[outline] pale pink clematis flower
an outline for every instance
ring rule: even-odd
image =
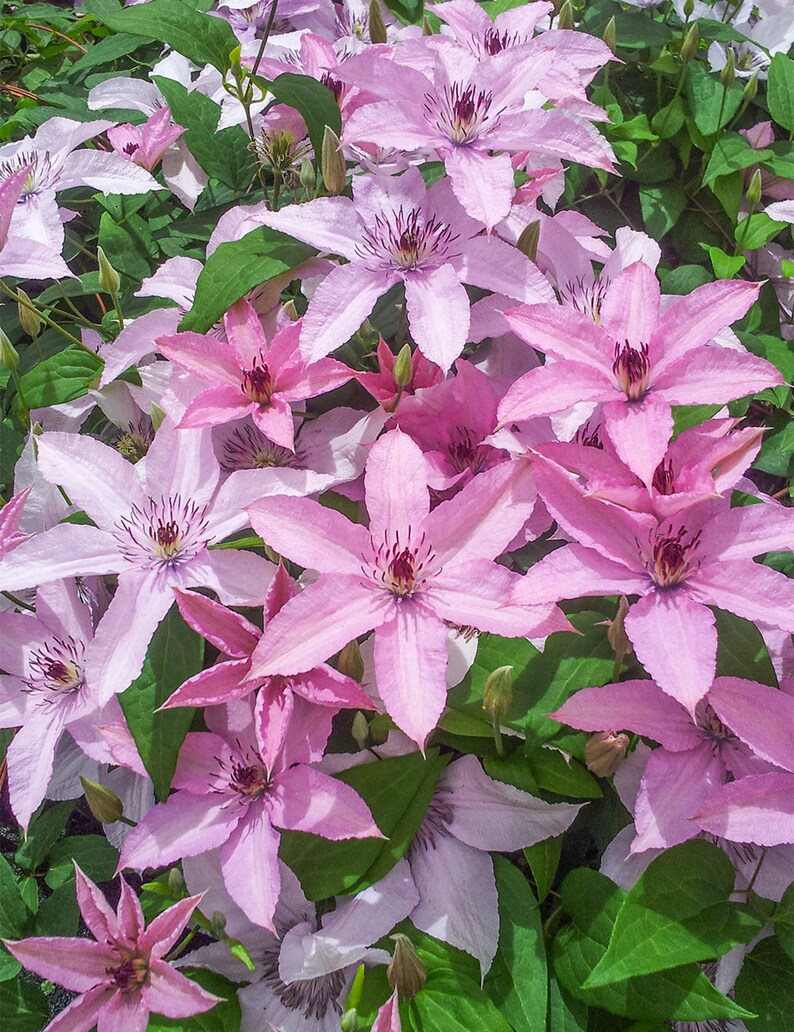
[[[10,552],[21,543],[28,539],[29,535],[18,530],[27,498],[31,492],[31,488],[29,487],[14,494],[0,511],[0,558]]]
[[[33,168],[32,163],[23,165],[0,181],[0,275],[28,279],[59,278],[72,275],[59,253],[45,244],[10,233],[12,220],[21,197],[29,189]]]
[[[753,562],[753,557],[767,551],[790,547],[794,517],[792,510],[774,503],[729,509],[727,502],[707,502],[689,507],[660,523],[654,515],[628,511],[600,499],[589,497],[568,473],[538,456],[532,462],[539,493],[559,525],[576,541],[546,556],[520,580],[514,601],[534,604],[568,598],[615,594],[640,595],[625,617],[625,627],[639,660],[661,688],[692,713],[713,682],[716,664],[717,632],[710,606],[717,606],[746,619],[761,621],[794,633],[794,582],[771,568]]]
[[[160,162],[165,152],[184,132],[183,128],[171,122],[170,111],[166,108],[161,108],[149,116],[145,123],[137,126],[125,123],[107,131],[107,136],[115,152],[129,161],[150,171]]]
[[[367,630],[375,629],[375,658],[380,695],[392,719],[421,747],[445,708],[448,622],[512,636],[543,635],[568,625],[553,607],[529,608],[505,604],[519,577],[491,560],[501,554],[532,512],[536,493],[528,465],[505,463],[480,475],[454,498],[430,510],[427,467],[420,449],[407,435],[396,429],[382,437],[371,449],[365,472],[365,492],[370,521],[368,529],[313,501],[297,498],[266,498],[249,507],[252,525],[275,550],[321,573],[320,578],[289,602],[266,628],[252,659],[251,677],[306,672]]]
[[[344,783],[306,765],[287,739],[269,771],[265,759],[268,749],[262,717],[248,700],[210,710],[205,715],[210,731],[189,733],[182,747],[173,781],[176,792],[164,803],[157,805],[125,840],[118,868],[158,867],[222,846],[220,862],[226,887],[232,898],[251,921],[271,930],[281,882],[277,853],[281,837],[276,828],[309,832],[334,840],[383,837],[361,797]]]
[[[469,302],[463,283],[503,293],[518,300],[551,300],[554,292],[536,267],[518,250],[500,239],[481,235],[481,226],[468,216],[452,194],[449,182],[443,179],[427,190],[418,169],[409,169],[399,177],[363,175],[353,179],[354,202],[344,197],[324,198],[257,215],[257,221],[345,259],[350,263],[333,269],[314,293],[303,321],[299,345],[308,362],[328,354],[347,341],[369,315],[377,300],[395,284],[404,282],[410,333],[425,357],[447,371],[466,345],[469,326]]]
[[[607,287],[600,308],[600,325],[596,325],[589,316],[556,304],[518,308],[504,314],[508,324],[523,340],[554,359],[517,380],[498,407],[502,424],[561,412],[580,402],[602,402],[605,430],[611,438],[620,459],[648,486],[664,456],[673,428],[671,405],[724,403],[781,383],[781,375],[771,363],[739,350],[706,346],[716,333],[745,314],[757,297],[761,284],[722,280],[698,288],[661,312],[659,283],[652,269],[638,261],[622,271]]]
[[[125,880],[121,878],[121,898],[115,915],[97,887],[75,864],[77,898],[83,920],[95,939],[48,937],[3,942],[14,957],[41,977],[55,982],[80,995],[47,1025],[45,1032],[86,1032],[96,1025],[106,1032],[145,1032],[152,1012],[175,1018],[184,1018],[210,1010],[222,998],[212,995],[171,967],[163,958],[177,941],[201,899],[200,895],[182,900],[158,915],[147,928],[138,899]]]
[[[703,830],[731,841],[748,842],[761,847],[771,847],[794,843],[794,773],[788,771],[751,775],[715,788],[704,801],[694,820]]]
[[[229,344],[225,346],[215,337],[186,332],[157,338],[157,347],[171,361],[211,384],[209,388],[199,393],[188,406],[178,426],[183,428],[212,426],[250,415],[258,428],[277,445],[294,451],[294,429],[291,403],[302,401],[340,386],[353,376],[353,371],[343,364],[332,359],[323,359],[308,365],[298,351],[301,322],[288,323],[268,343],[256,312],[248,301],[241,299],[226,312],[223,322]]]

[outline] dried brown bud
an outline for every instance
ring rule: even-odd
[[[629,744],[629,739],[628,735],[611,730],[592,734],[585,745],[585,759],[588,769],[598,777],[608,777],[615,773],[625,758]]]
[[[410,1000],[423,988],[426,981],[426,968],[417,955],[413,945],[408,937],[400,933],[390,936],[395,943],[395,949],[393,957],[387,969],[387,979],[391,988],[397,992],[399,997],[404,1000]]]

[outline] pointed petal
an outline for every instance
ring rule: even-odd
[[[277,496],[263,499],[247,507],[252,527],[271,548],[305,567],[324,573],[339,573],[352,574],[360,571],[363,556],[369,547],[369,535],[363,526],[354,524],[339,513],[307,498],[284,496]]]
[[[102,984],[92,988],[69,1003],[46,1027],[48,1032],[89,1032],[97,1023],[98,1017],[101,1011],[118,992],[117,986]]]
[[[184,1018],[210,1010],[223,999],[207,992],[196,983],[172,968],[170,965],[159,960],[154,960],[150,966],[150,980],[142,991],[143,1002],[152,1011],[170,1018]]]
[[[770,773],[747,777],[719,787],[706,798],[696,816],[697,825],[709,832],[732,841],[768,847],[794,842],[794,776],[790,773]]]
[[[243,549],[210,550],[204,557],[193,560],[189,568],[189,578],[184,579],[192,586],[203,586],[213,590],[224,605],[252,606],[260,603],[262,595],[274,573],[275,567],[270,561]]]
[[[355,680],[340,673],[332,667],[323,664],[302,675],[290,679],[292,690],[314,705],[341,708],[358,708],[369,709],[374,707],[372,701],[365,691]]]
[[[88,186],[107,194],[140,194],[163,189],[147,171],[129,161],[114,154],[106,153],[93,149],[83,149],[71,153],[65,158],[57,189],[62,190],[77,186]]]
[[[101,983],[108,980],[107,969],[118,958],[108,945],[87,939],[52,937],[41,937],[16,941],[3,940],[10,953],[27,968],[43,978],[51,980],[75,992],[84,992]]]
[[[214,337],[187,331],[157,337],[156,342],[157,348],[166,358],[204,380],[211,383],[221,382],[239,388],[241,377],[241,365],[230,345],[226,344]]]
[[[193,429],[211,427],[242,418],[254,411],[254,405],[237,385],[225,384],[207,389],[196,396],[188,405],[178,425],[178,429]]]
[[[269,406],[256,406],[252,412],[252,417],[256,426],[274,443],[290,451],[294,451],[294,438],[295,434],[292,410],[288,402],[282,397],[278,395],[272,395]]]
[[[614,342],[587,316],[568,307],[554,304],[541,304],[508,309],[505,313],[505,319],[515,333],[530,346],[555,358],[580,363],[600,372],[605,382],[610,382],[611,367],[614,357]]]
[[[451,147],[445,158],[445,167],[456,196],[468,214],[484,224],[489,231],[508,215],[515,192],[513,169],[509,154],[492,156],[469,145]]]
[[[356,246],[359,241],[358,224],[354,203],[346,197],[316,198],[309,203],[288,205],[276,212],[262,210],[251,221],[270,227],[330,254],[337,254],[351,261],[357,259]]]
[[[307,363],[324,357],[346,342],[359,328],[372,311],[377,301],[397,280],[396,274],[371,271],[359,261],[333,269],[314,292],[303,320],[301,332],[301,355]]]
[[[82,918],[90,932],[98,942],[106,942],[119,936],[119,929],[116,915],[99,889],[84,873],[75,863],[76,889],[76,896]]]
[[[422,354],[446,373],[463,350],[469,332],[470,314],[468,295],[452,265],[446,264],[433,269],[423,269],[405,277],[405,295],[411,334]]]
[[[166,701],[161,708],[165,710],[180,707],[200,707],[217,705],[241,699],[256,689],[258,683],[250,681],[250,659],[216,663],[185,681]]]
[[[214,804],[207,795],[196,795],[183,791],[177,791],[166,802],[156,805],[129,835],[124,842],[118,869],[130,868],[140,870],[150,867],[163,867],[184,856],[198,855],[224,843],[240,818],[240,812],[222,808],[223,798]]]
[[[338,840],[366,838],[383,838],[366,804],[354,790],[339,780],[305,765],[297,765],[275,776],[272,792],[268,796],[268,806],[273,824],[280,828],[312,833],[334,841]]]
[[[534,565],[520,581],[516,587],[514,599],[518,603],[531,605],[558,601],[563,598],[576,598],[583,596],[644,593],[649,585],[647,578],[602,555],[594,549],[586,548],[576,544],[570,544],[553,552]]]
[[[727,348],[705,347],[688,353],[675,362],[666,365],[664,371],[654,377],[652,387],[653,393],[673,405],[706,404],[722,404],[783,383],[782,375],[770,362],[750,354]]]
[[[789,549],[794,538],[794,512],[791,508],[772,504],[754,504],[724,510],[703,526],[701,534],[701,543],[704,553],[724,561],[754,557],[768,551]]]
[[[202,896],[200,894],[181,900],[158,915],[145,930],[139,939],[140,949],[151,950],[152,959],[159,959],[167,953],[176,942],[190,919],[193,912],[201,901]]]
[[[632,605],[625,619],[625,628],[639,660],[661,688],[693,713],[698,702],[708,691],[713,680],[716,666],[717,635],[714,616],[707,607],[695,601],[681,590],[675,588],[654,590]]]
[[[261,800],[248,805],[244,816],[222,849],[220,863],[227,891],[250,921],[274,932],[273,918],[280,892],[281,880],[277,856],[280,838],[278,833],[272,826],[265,806]]]
[[[499,404],[498,419],[500,424],[519,422],[541,415],[549,415],[564,411],[581,402],[608,402],[616,399],[617,391],[605,374],[599,368],[574,361],[556,361],[530,370],[513,383]]]
[[[40,583],[76,576],[98,575],[117,572],[125,563],[114,540],[109,534],[94,527],[63,523],[56,526],[22,543],[0,561],[0,590],[16,590],[35,586]]]
[[[618,342],[628,341],[635,344],[648,343],[655,332],[659,322],[660,289],[656,273],[644,262],[636,262],[626,268],[609,284],[601,306],[601,326]]]
[[[464,253],[456,263],[460,278],[464,282],[531,305],[545,302],[554,303],[554,293],[548,281],[535,264],[516,248],[495,236],[478,236],[466,242]]]
[[[664,458],[673,429],[673,419],[670,406],[655,394],[650,394],[638,402],[613,402],[604,407],[605,427],[619,457],[634,474],[647,486],[651,485],[655,471]]]
[[[53,772],[55,750],[62,733],[65,714],[56,712],[44,717],[39,713],[18,730],[7,749],[9,798],[14,815],[25,831],[33,814],[43,800]]]
[[[429,491],[427,485],[427,467],[421,450],[411,437],[397,429],[386,434],[373,445],[367,460],[365,478],[365,491],[372,540],[380,544],[385,537],[391,545],[392,536],[398,532],[406,544],[412,527],[415,535],[425,521],[430,509]]]
[[[715,561],[701,566],[687,583],[691,596],[707,604],[714,605],[747,619],[771,625],[794,633],[794,582],[783,574],[748,560],[738,559],[721,562]]]
[[[791,730],[794,726],[794,697],[780,690],[761,684],[733,677],[718,677],[715,681],[709,694],[709,701],[720,720],[725,724],[760,757],[789,771],[794,771],[794,757],[791,746]]]
[[[190,592],[175,588],[174,592],[180,613],[188,625],[221,652],[236,659],[249,658],[261,635],[259,629],[239,614],[196,592]]]

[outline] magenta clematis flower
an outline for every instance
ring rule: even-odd
[[[230,660],[220,662],[189,679],[172,694],[163,708],[183,706],[212,706],[241,699],[258,689],[255,706],[256,718],[261,729],[261,757],[268,772],[274,768],[292,728],[291,754],[305,747],[299,761],[306,763],[320,761],[330,735],[333,716],[342,708],[374,709],[373,702],[356,681],[324,663],[305,673],[288,678],[277,676],[251,681],[251,658],[262,632],[242,616],[199,594],[176,590],[177,603],[184,620]],[[283,566],[279,566],[267,592],[264,609],[265,624],[269,623],[295,593],[295,586]]]
[[[290,403],[304,400],[333,389],[351,378],[354,371],[332,359],[323,359],[308,365],[298,352],[298,340],[301,333],[300,322],[290,323],[278,332],[268,344],[256,313],[249,301],[240,300],[224,315],[224,325],[229,343],[225,348],[215,337],[187,332],[157,338],[158,349],[170,360],[212,384],[210,388],[198,394],[188,406],[178,428],[212,426],[250,415],[259,429],[277,445],[294,451],[294,427]]]
[[[255,220],[349,261],[331,271],[313,294],[301,328],[300,349],[307,361],[315,361],[346,342],[369,315],[378,298],[399,282],[404,283],[410,333],[425,357],[447,371],[466,343],[469,327],[469,304],[464,282],[521,300],[550,300],[554,294],[544,277],[520,251],[500,239],[481,235],[481,225],[469,217],[452,195],[450,183],[443,179],[427,190],[418,169],[408,169],[401,177],[359,176],[353,182],[354,202],[344,197],[320,198],[305,204],[288,206],[277,212],[261,211]],[[389,62],[392,73],[398,69]]]
[[[163,958],[177,941],[201,899],[200,895],[182,900],[158,915],[147,929],[138,899],[125,880],[121,878],[121,898],[115,915],[97,887],[75,864],[77,898],[82,918],[95,939],[50,937],[3,942],[15,958],[41,977],[55,982],[80,995],[47,1025],[45,1032],[86,1032],[96,1025],[107,1032],[145,1032],[151,1012],[174,1018],[184,1018],[210,1010],[222,998],[212,995],[171,967]]]
[[[511,154],[542,148],[544,154],[580,162],[590,167],[613,171],[611,148],[588,121],[560,111],[541,108],[548,98],[544,91],[545,78],[554,64],[554,52],[537,41],[504,51],[480,61],[462,46],[437,50],[432,77],[373,51],[350,58],[336,71],[339,78],[379,98],[377,102],[363,106],[345,122],[342,144],[367,144],[404,149],[425,148],[435,150],[442,159],[456,197],[470,215],[490,229],[508,215],[515,191]],[[534,106],[524,106],[530,97]]]
[[[648,756],[633,814],[637,832],[630,853],[675,845],[701,833],[694,818],[715,787],[751,775],[774,773],[774,765],[791,769],[790,729],[794,721],[794,699],[778,689],[738,678],[718,677],[695,709],[694,716],[651,681],[628,681],[580,690],[550,717],[585,731],[628,730],[658,742],[661,746]]]
[[[0,586],[11,591],[71,576],[116,573],[119,580],[113,600],[98,625],[85,675],[102,700],[126,688],[140,671],[151,636],[174,602],[172,587],[204,586],[214,589],[224,602],[246,604],[266,588],[276,568],[255,554],[232,549],[210,550],[208,546],[244,527],[246,517],[240,510],[228,481],[217,491],[219,472],[208,431],[194,430],[176,431],[164,423],[144,459],[132,466],[115,450],[89,437],[62,433],[48,433],[37,438],[40,471],[50,482],[62,485],[71,500],[94,521],[95,526],[62,523],[24,542],[0,561]]]
[[[738,350],[706,346],[717,332],[745,314],[757,297],[760,284],[723,280],[701,286],[660,313],[660,291],[656,275],[641,261],[622,271],[606,288],[600,307],[600,326],[585,314],[555,305],[534,306],[505,312],[506,321],[523,340],[554,359],[519,379],[500,404],[499,417],[502,424],[564,411],[579,402],[602,402],[604,427],[622,461],[648,486],[665,454],[673,426],[671,405],[721,404],[783,382],[780,373],[767,361]]]
[[[772,503],[730,509],[726,503],[703,502],[660,522],[651,514],[631,512],[590,496],[564,471],[539,457],[532,461],[539,492],[558,524],[576,541],[546,556],[521,579],[513,601],[534,604],[568,598],[614,594],[641,595],[626,615],[625,627],[639,660],[661,688],[693,713],[715,678],[717,635],[714,618],[708,607],[714,606],[794,633],[794,581],[769,568],[753,562],[753,557],[770,550],[790,547],[794,522],[793,510]]]
[[[444,709],[447,624],[468,625],[509,636],[542,635],[568,625],[560,613],[552,607],[526,608],[505,603],[520,578],[492,561],[504,550],[532,512],[536,493],[528,465],[506,463],[482,474],[455,497],[430,511],[427,467],[419,447],[397,429],[383,436],[371,449],[365,472],[365,492],[370,521],[369,530],[308,499],[280,497],[263,499],[248,508],[253,526],[275,550],[320,573],[321,577],[285,606],[266,628],[253,656],[250,676],[293,675],[309,670],[361,634],[375,628],[375,658],[379,691],[390,717],[421,747]]]
[[[124,124],[108,130],[107,135],[115,153],[129,161],[150,171],[160,162],[165,152],[184,132],[183,128],[172,123],[169,108],[161,108],[156,111],[141,125]]]
[[[172,785],[178,790],[164,803],[157,805],[125,840],[118,868],[158,867],[221,846],[220,863],[227,891],[252,922],[274,931],[273,917],[280,890],[280,874],[277,856],[280,838],[277,828],[310,832],[332,840],[383,837],[366,806],[357,793],[345,784],[300,762],[294,764],[289,738],[270,771],[263,757],[267,752],[266,730],[249,699],[205,714],[209,726],[217,731],[189,733],[181,750]]]
[[[411,360],[411,378],[401,391],[394,378],[394,368],[397,356],[393,353],[384,339],[380,337],[376,352],[378,364],[378,372],[363,372],[357,374],[356,379],[387,411],[394,411],[398,398],[413,395],[416,391],[433,385],[441,381],[443,375],[440,369],[426,359],[419,350],[412,351]]]
[[[710,833],[732,841],[748,842],[765,848],[794,843],[794,773],[784,772],[753,775],[717,787],[709,795],[694,818],[699,827]]]
[[[371,1032],[402,1032],[402,1025],[399,1012],[399,1000],[396,989],[386,1002],[379,1008],[372,1026]]]

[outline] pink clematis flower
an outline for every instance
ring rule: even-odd
[[[770,550],[790,547],[794,518],[792,510],[772,503],[730,509],[726,503],[705,502],[691,507],[660,523],[652,514],[630,512],[590,496],[566,473],[539,457],[532,462],[538,489],[552,515],[575,542],[546,556],[520,580],[514,601],[534,604],[568,598],[614,594],[640,595],[626,616],[625,627],[638,659],[662,689],[692,713],[713,682],[716,666],[717,632],[709,606],[717,606],[750,620],[757,620],[794,633],[794,581],[769,568],[753,562],[753,557]]]
[[[794,843],[794,773],[786,772],[753,775],[720,786],[710,793],[694,818],[699,827],[710,833],[732,841],[748,842],[765,848]]]
[[[180,901],[157,916],[147,929],[138,899],[125,880],[121,878],[121,898],[115,915],[97,887],[75,864],[78,903],[83,920],[94,938],[34,938],[3,942],[15,958],[41,977],[55,982],[80,995],[47,1025],[45,1032],[86,1032],[96,1025],[107,1032],[145,1032],[151,1012],[174,1018],[184,1018],[210,1010],[222,998],[212,995],[171,967],[163,958],[179,938],[201,898],[196,895]]]
[[[255,923],[274,931],[273,919],[281,884],[277,855],[280,839],[277,828],[310,832],[332,840],[383,837],[363,800],[347,785],[300,762],[294,763],[289,738],[273,769],[268,771],[264,758],[268,751],[265,728],[249,699],[205,714],[208,725],[216,731],[189,733],[180,754],[172,785],[178,790],[164,803],[157,805],[125,840],[118,867],[159,867],[221,846],[220,865],[228,892],[247,917]]]
[[[72,275],[59,253],[43,243],[36,242],[23,236],[16,236],[10,233],[12,221],[21,197],[29,187],[33,168],[32,164],[25,164],[3,178],[0,170],[0,274],[25,279],[59,278]]]
[[[718,677],[695,709],[694,716],[651,681],[628,681],[580,690],[550,717],[580,730],[593,731],[617,729],[628,730],[658,742],[661,746],[650,754],[642,778],[634,810],[636,836],[631,846],[631,853],[672,846],[700,834],[700,828],[694,818],[714,788],[737,778],[774,772],[774,765],[791,769],[790,729],[794,722],[794,699],[778,689],[734,677]]]
[[[167,358],[210,383],[211,387],[197,395],[182,416],[179,428],[212,426],[250,415],[259,429],[277,445],[294,451],[294,427],[290,403],[304,400],[333,389],[351,378],[354,371],[332,359],[323,359],[308,365],[298,352],[298,340],[301,333],[300,322],[286,324],[273,338],[269,346],[255,310],[247,300],[240,300],[224,315],[224,325],[229,344],[225,348],[215,337],[186,332],[157,338],[158,348]]]
[[[161,108],[156,111],[141,125],[124,124],[108,130],[107,135],[115,153],[151,172],[160,161],[165,152],[184,132],[183,128],[172,123],[169,108]]]
[[[290,675],[306,672],[363,633],[375,628],[375,655],[379,692],[392,719],[422,747],[444,709],[448,622],[512,636],[542,635],[568,625],[559,612],[551,607],[525,608],[505,603],[519,578],[492,560],[504,550],[532,512],[536,493],[528,465],[506,463],[482,474],[455,497],[430,511],[427,467],[419,447],[398,429],[382,437],[371,449],[365,472],[365,492],[370,521],[369,530],[306,498],[266,498],[249,507],[252,525],[275,550],[321,573],[320,578],[289,602],[266,628],[252,659],[251,676]]]
[[[671,405],[721,404],[783,382],[780,373],[767,361],[737,350],[707,346],[717,332],[745,314],[758,296],[759,284],[734,281],[719,281],[701,286],[660,313],[660,290],[656,276],[644,263],[638,262],[623,270],[607,287],[600,308],[600,326],[586,315],[561,306],[543,305],[516,309],[505,314],[506,321],[521,338],[553,359],[519,379],[500,404],[499,417],[502,424],[562,412],[578,402],[602,402],[605,429],[622,461],[648,486],[665,453],[673,428]]]
[[[385,340],[380,337],[376,352],[378,364],[378,372],[364,372],[357,374],[356,379],[388,412],[393,412],[399,398],[413,395],[416,391],[433,385],[441,381],[443,375],[440,369],[426,359],[418,349],[413,351],[411,358],[411,378],[401,391],[394,378],[394,368],[397,356],[392,352]]]
[[[173,587],[205,586],[214,589],[224,602],[246,604],[267,586],[276,568],[251,552],[208,549],[246,524],[228,481],[215,493],[220,475],[208,431],[193,430],[176,431],[164,423],[144,459],[132,466],[115,450],[89,437],[62,433],[44,434],[37,438],[40,470],[49,481],[61,485],[73,502],[87,513],[96,526],[62,523],[18,546],[0,564],[0,586],[11,591],[71,576],[116,573],[119,577],[115,595],[98,626],[85,674],[103,699],[125,689],[140,671],[151,636],[174,602]]]
[[[29,535],[18,530],[26,502],[31,492],[31,488],[29,487],[14,494],[0,510],[0,558],[10,552],[21,543],[28,539]]]
[[[378,298],[399,282],[404,283],[409,324],[412,336],[425,357],[447,371],[466,343],[469,327],[469,304],[464,282],[521,300],[553,298],[552,289],[534,265],[518,250],[500,239],[480,235],[482,226],[469,217],[452,195],[450,183],[445,179],[426,189],[419,170],[409,169],[400,177],[360,176],[353,181],[354,202],[344,197],[320,198],[302,205],[291,205],[276,212],[261,211],[256,220],[330,253],[340,254],[350,263],[332,270],[314,293],[303,321],[299,347],[308,362],[318,359],[346,342],[369,315]]]

